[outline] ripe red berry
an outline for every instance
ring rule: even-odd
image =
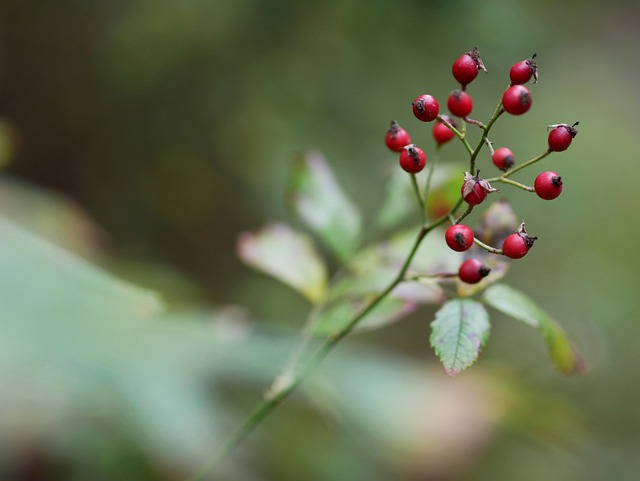
[[[521,85],[514,85],[507,88],[503,95],[502,100],[504,110],[513,115],[521,115],[528,111],[532,103],[532,97],[530,91],[525,87]]]
[[[476,78],[480,69],[484,70],[486,73],[486,69],[482,62],[477,48],[474,49],[463,54],[455,61],[452,67],[452,72],[454,77],[463,87],[465,86]]]
[[[499,169],[505,171],[509,170],[513,166],[515,162],[514,155],[512,151],[508,148],[504,147],[499,147],[501,148],[496,149],[492,155],[492,160],[495,166]]]
[[[399,162],[403,170],[410,173],[418,173],[423,169],[426,163],[426,156],[423,150],[411,144],[405,146],[400,153]]]
[[[512,85],[525,84],[533,77],[535,84],[538,80],[538,71],[535,59],[537,54],[534,54],[530,59],[518,62],[511,67],[510,72],[510,77]]]
[[[468,250],[473,244],[474,234],[471,228],[463,224],[454,224],[448,228],[445,234],[445,240],[448,246],[455,251],[460,252]]]
[[[483,202],[489,193],[498,191],[494,188],[487,181],[476,176],[472,176],[469,172],[466,172],[464,182],[461,188],[461,194],[465,202],[466,202],[470,205],[477,205]]]
[[[525,256],[533,245],[537,237],[527,235],[525,228],[524,222],[523,222],[516,233],[509,235],[503,242],[502,247],[502,251],[504,255],[510,258],[515,259],[521,258]]]
[[[458,273],[459,278],[464,282],[470,284],[475,284],[479,282],[490,273],[491,269],[483,264],[480,260],[473,258],[464,261],[460,267]]]
[[[413,112],[416,118],[422,121],[427,122],[433,121],[439,113],[439,105],[437,100],[433,96],[426,94],[422,94],[413,101],[412,106]]]
[[[473,104],[471,96],[467,93],[460,90],[454,90],[448,98],[447,103],[448,108],[453,115],[463,118],[467,116],[472,112]]]
[[[562,178],[557,173],[550,171],[546,171],[537,176],[534,182],[534,190],[539,197],[546,200],[552,200],[556,198],[561,194],[563,187]]]
[[[441,121],[437,121],[434,125],[433,130],[433,136],[436,142],[441,145],[453,139],[455,136],[454,132],[450,129],[443,123]],[[456,123],[449,117],[445,115],[439,116],[448,122],[453,126],[457,127]]]
[[[409,135],[394,119],[390,124],[389,128],[385,136],[385,142],[388,148],[393,151],[399,152],[407,145],[411,143],[411,140]]]
[[[564,124],[551,125],[548,140],[549,150],[552,151],[558,152],[566,150],[570,145],[573,139],[577,134],[577,129],[574,127],[580,123],[578,121],[572,125]]]

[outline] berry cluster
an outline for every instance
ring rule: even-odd
[[[453,224],[445,232],[445,243],[456,252],[469,251],[474,245],[491,253],[517,259],[524,257],[532,247],[537,237],[528,235],[523,221],[516,231],[504,238],[500,249],[487,245],[475,237],[473,230],[461,222],[475,206],[482,204],[489,194],[498,191],[490,183],[503,183],[537,195],[540,199],[551,200],[556,198],[562,193],[563,183],[561,176],[553,171],[545,171],[536,176],[532,187],[510,179],[512,175],[536,163],[552,153],[567,150],[576,134],[578,122],[571,124],[553,124],[548,127],[547,148],[540,154],[525,162],[517,164],[514,152],[506,146],[493,149],[493,143],[487,138],[491,127],[502,114],[522,115],[532,107],[532,93],[525,84],[538,82],[538,69],[535,53],[531,58],[517,62],[509,70],[509,84],[503,93],[497,108],[487,124],[470,118],[473,108],[473,99],[466,89],[476,78],[480,70],[486,71],[478,50],[474,48],[457,58],[452,67],[452,75],[461,86],[452,91],[447,99],[446,105],[452,117],[440,113],[440,104],[432,94],[420,94],[412,103],[412,110],[415,117],[422,122],[434,122],[432,133],[438,148],[457,137],[461,140],[470,156],[470,168],[465,174],[460,190],[460,201],[447,213]],[[424,151],[412,143],[409,134],[393,120],[385,136],[386,145],[393,151],[400,153],[399,162],[402,169],[413,175],[423,170],[428,160]],[[471,284],[478,283],[489,274],[490,268],[476,257],[465,259],[456,275],[461,281]],[[485,145],[489,148],[493,165],[503,173],[492,178],[481,178],[476,167],[479,152]],[[478,126],[482,132],[482,137],[476,149],[472,149],[467,139],[467,124]],[[462,202],[467,204],[467,211],[455,218],[455,212]]]

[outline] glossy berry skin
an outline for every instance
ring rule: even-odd
[[[414,114],[417,119],[426,122],[433,121],[439,113],[439,104],[435,97],[427,94],[423,94],[416,98],[412,103],[412,109]]]
[[[437,121],[434,125],[432,133],[435,140],[438,145],[441,145],[450,141],[455,137],[455,133],[440,121]],[[457,127],[455,122],[452,119],[445,115],[440,116],[443,118],[453,126]]]
[[[385,143],[389,149],[395,152],[400,152],[405,146],[410,144],[411,140],[409,134],[395,121],[391,121],[390,126],[385,136]]]
[[[535,54],[529,59],[518,62],[511,67],[510,72],[510,78],[512,85],[519,85],[527,83],[533,77],[535,83],[537,83],[538,77],[538,71],[535,59],[537,54]]]
[[[454,224],[448,228],[445,234],[445,240],[448,246],[454,251],[461,252],[468,250],[473,244],[474,234],[471,228],[463,224]]]
[[[557,173],[550,171],[546,171],[537,176],[534,182],[534,189],[536,194],[541,198],[545,200],[552,200],[556,198],[561,194],[563,187],[562,178]]]
[[[553,127],[549,133],[548,139],[549,151],[558,152],[566,150],[570,145],[573,139],[578,134],[574,126],[578,124],[577,122],[572,126],[565,124],[560,124]]]
[[[465,175],[463,184],[461,188],[461,194],[465,202],[470,205],[477,205],[483,202],[486,198],[488,193],[498,191],[494,188],[485,180],[466,172]]]
[[[474,49],[461,55],[454,63],[452,67],[452,73],[455,79],[464,87],[476,78],[480,69],[487,71],[486,70],[481,60],[477,48]]]
[[[458,277],[464,282],[470,284],[476,284],[489,274],[491,269],[483,264],[480,260],[473,258],[463,262],[458,271]]]
[[[460,90],[454,90],[448,98],[447,102],[447,106],[450,112],[454,115],[462,118],[466,117],[471,113],[473,106],[472,98],[469,94]]]
[[[470,205],[478,205],[482,203],[487,197],[487,193],[479,184],[475,184],[470,192],[466,195],[464,195],[464,184],[463,187],[463,197],[465,202]]]
[[[515,162],[515,158],[513,152],[509,148],[505,147],[501,147],[496,149],[492,155],[492,160],[495,166],[499,169],[503,171],[507,171],[513,166]]]
[[[423,150],[410,144],[403,148],[400,154],[399,162],[402,169],[409,173],[415,174],[423,170],[426,164],[426,156]]]
[[[503,241],[502,250],[504,255],[513,259],[518,259],[524,257],[528,252],[537,238],[528,236],[528,235],[519,232],[510,235]]]
[[[521,115],[528,111],[532,103],[532,97],[529,89],[521,85],[513,85],[506,89],[502,98],[503,107],[505,111],[513,115]]]

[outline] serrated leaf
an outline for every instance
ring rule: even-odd
[[[430,339],[431,345],[443,364],[448,375],[456,375],[473,364],[478,357],[489,336],[490,328],[489,317],[484,307],[479,303],[470,299],[455,299],[447,302],[436,314],[435,320],[431,323],[432,331]]]
[[[322,155],[314,152],[304,154],[295,160],[291,171],[287,193],[288,200],[296,212],[301,218],[322,240],[340,260],[347,260],[355,251],[360,243],[362,224],[361,213],[346,195],[336,180],[330,168]]]
[[[565,374],[585,372],[586,365],[582,356],[569,340],[563,328],[531,299],[522,292],[504,284],[495,284],[487,289],[484,294],[484,298],[489,305],[509,316],[539,330],[542,335],[554,364],[559,371]]]
[[[309,237],[296,231],[287,225],[280,223],[271,223],[258,232],[244,232],[240,234],[237,243],[237,252],[241,260],[251,267],[272,276],[301,293],[312,303],[316,303],[324,297],[327,283],[327,269]]]

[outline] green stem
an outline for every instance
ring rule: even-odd
[[[490,130],[499,117],[505,112],[502,106],[502,101],[500,101],[497,106],[491,118],[488,123],[484,126],[482,135],[480,140],[477,146],[470,154],[470,163],[469,172],[473,174],[475,173],[475,163],[478,155],[481,149],[485,143]]]
[[[534,188],[515,181],[505,178],[499,177],[492,180],[494,182],[498,182],[511,185],[519,188],[526,191],[531,192],[535,192]]]
[[[369,302],[367,306],[356,315],[343,327],[338,331],[326,338],[324,342],[310,358],[301,370],[296,373],[291,373],[291,379],[287,382],[283,382],[278,389],[272,388],[262,403],[251,412],[232,434],[225,441],[210,463],[194,476],[189,481],[204,481],[208,473],[215,469],[224,458],[231,452],[274,410],[307,379],[339,342],[344,338],[383,300],[403,281],[407,271],[424,237],[432,230],[446,222],[448,218],[448,213],[429,224],[424,224],[418,233],[411,249],[398,273],[385,289]],[[457,209],[458,203],[452,210]]]
[[[430,189],[434,171],[437,164],[439,160],[439,155],[440,145],[437,145],[435,153],[428,167],[427,178],[425,183],[425,187],[423,197],[422,212],[426,215],[427,210],[427,206]],[[424,225],[425,221],[425,217],[423,216],[422,220]]]
[[[420,212],[421,220],[422,224],[424,224],[426,220],[425,207],[424,209],[425,201],[423,198],[418,184],[416,174],[409,174],[411,178],[411,181],[413,188],[415,194],[417,199]]]
[[[464,134],[455,128],[447,119],[440,115],[438,115],[437,120],[444,124],[447,127],[460,139],[464,138]]]
[[[551,153],[551,150],[547,149],[547,150],[543,152],[537,156],[511,169],[503,174],[500,178],[505,179],[517,172],[543,159]]]
[[[487,138],[485,138],[485,142],[489,150],[491,155],[493,155],[495,151],[493,147],[493,142],[492,142]]]
[[[444,273],[422,274],[418,274],[405,277],[403,281],[418,281],[422,279],[445,278],[454,278],[458,276],[457,272],[453,273]]]
[[[482,242],[476,238],[474,238],[474,243],[490,253],[496,254],[503,255],[503,251],[500,249],[495,248],[486,244]]]
[[[467,117],[465,117],[465,121],[471,124],[475,125],[484,130],[486,129],[486,126],[480,121]]]
[[[458,224],[472,212],[474,206],[472,205],[468,205],[467,209],[457,218],[455,220],[454,224]],[[458,205],[460,205],[462,201],[462,197],[458,203]]]
[[[459,130],[455,127],[448,121],[446,119],[439,115],[438,120],[450,129],[462,142],[464,146],[470,155],[473,153],[473,150],[466,138],[466,124],[462,120],[463,129]]]

